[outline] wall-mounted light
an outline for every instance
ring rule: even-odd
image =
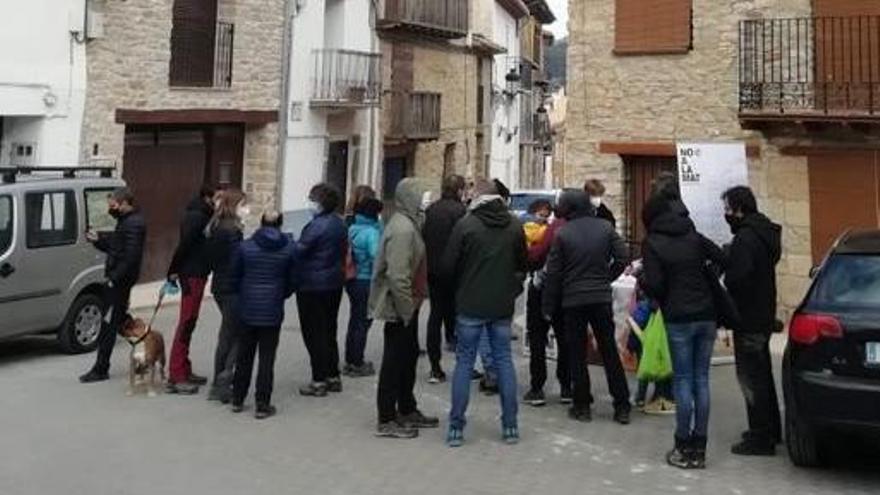
[[[506,90],[505,92],[508,97],[512,99],[517,93],[519,89],[521,81],[521,76],[519,72],[516,68],[512,67],[509,71],[505,76],[506,86]]]

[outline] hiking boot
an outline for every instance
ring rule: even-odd
[[[592,414],[590,409],[588,408],[583,409],[575,407],[571,407],[568,411],[568,416],[572,419],[579,422],[587,423],[592,421]]]
[[[170,382],[166,385],[165,392],[169,394],[186,395],[196,395],[199,391],[199,386],[188,382],[184,383],[172,383]]]
[[[380,423],[377,428],[376,436],[381,438],[410,439],[415,438],[419,436],[419,432],[417,429],[404,427],[396,421],[388,421],[390,422]]]
[[[79,379],[80,383],[94,383],[109,380],[109,374],[105,372],[99,372],[93,369],[88,372],[80,376]]]
[[[328,388],[326,383],[320,382],[313,382],[303,386],[299,388],[299,393],[301,396],[318,397],[326,397],[328,394]]]
[[[334,378],[329,378],[326,383],[327,391],[334,393],[340,393],[343,391],[342,382],[339,376]]]
[[[269,418],[273,416],[278,412],[275,406],[270,404],[259,404],[256,406],[255,417],[256,419],[260,420]]]
[[[418,410],[405,415],[398,415],[397,422],[406,428],[420,429],[423,428],[435,428],[439,426],[439,419],[435,417],[428,417]]]
[[[520,442],[519,432],[517,427],[511,427],[507,428],[504,428],[502,434],[502,439],[506,444],[510,445],[514,445]]]
[[[431,371],[428,379],[428,384],[440,384],[446,382],[447,377],[444,371],[440,369],[436,369]]]
[[[559,400],[561,404],[573,404],[573,395],[572,391],[570,387],[562,387],[560,394],[560,398]]]
[[[208,382],[208,378],[203,376],[198,375],[194,373],[190,373],[187,379],[187,383],[199,386],[206,385]]]
[[[464,442],[463,431],[460,429],[454,428],[450,426],[447,432],[446,441],[447,446],[454,448],[461,447]]]
[[[533,389],[526,393],[523,399],[524,403],[525,403],[534,407],[540,407],[546,405],[546,399],[544,393],[541,389]]]
[[[236,413],[236,414],[240,413],[244,410],[244,406],[243,403],[233,403],[230,409],[232,413]]]
[[[751,437],[732,446],[731,453],[735,455],[746,456],[774,456],[776,453],[775,445],[771,444],[770,441],[763,441],[753,437]]]
[[[628,425],[631,421],[631,416],[630,418],[631,411],[629,407],[623,407],[625,408],[620,408],[616,410],[613,417],[614,421],[622,425]]]

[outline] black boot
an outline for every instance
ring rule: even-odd
[[[706,457],[707,437],[693,436],[691,439],[691,468],[696,469],[706,469]]]

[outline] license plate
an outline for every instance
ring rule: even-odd
[[[866,364],[872,366],[880,366],[880,342],[867,342],[866,345]]]

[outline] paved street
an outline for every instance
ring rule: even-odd
[[[4,391],[0,418],[3,434],[0,443],[0,495],[107,494],[345,494],[386,494],[651,493],[775,494],[876,493],[880,483],[878,464],[854,470],[808,471],[793,468],[783,454],[771,459],[735,458],[727,450],[744,426],[744,414],[732,367],[713,369],[713,411],[708,471],[688,473],[667,467],[662,459],[671,442],[672,418],[635,415],[633,425],[623,428],[611,422],[611,405],[603,380],[597,380],[599,403],[593,424],[584,425],[568,422],[562,405],[521,409],[522,443],[505,447],[499,439],[497,399],[474,394],[464,448],[452,451],[443,445],[443,429],[425,432],[414,442],[374,439],[375,379],[346,380],[344,393],[324,399],[306,399],[293,393],[307,378],[307,358],[291,304],[281,342],[276,370],[275,400],[280,414],[267,422],[255,422],[250,413],[234,416],[224,407],[206,401],[204,391],[197,397],[125,397],[127,346],[119,343],[109,384],[79,385],[75,377],[88,368],[94,356],[65,356],[58,353],[50,341],[38,338],[0,343],[0,390]],[[193,342],[195,371],[207,374],[219,316],[213,303],[209,300]],[[445,416],[449,405],[448,385],[426,385],[427,362],[420,362],[418,393],[423,411]],[[176,308],[163,309],[157,326],[170,341]],[[379,364],[381,333],[375,325],[371,334],[369,357]],[[526,361],[519,359],[518,372],[521,390],[527,377]],[[453,367],[452,355],[445,356],[447,369]],[[344,306],[340,319],[347,322]]]

